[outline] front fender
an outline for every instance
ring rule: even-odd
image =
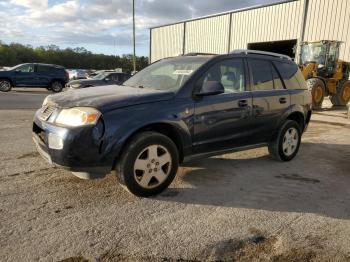
[[[173,99],[171,102],[167,101],[150,104],[140,105],[118,109],[109,112],[104,115],[105,127],[106,127],[101,150],[103,157],[113,162],[120,154],[123,147],[129,138],[139,131],[148,126],[159,124],[171,126],[180,135],[183,151],[186,156],[189,153],[192,147],[193,114],[194,111],[193,104],[189,108],[188,103],[176,102]]]

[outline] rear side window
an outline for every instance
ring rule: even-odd
[[[53,72],[53,69],[51,67],[42,65],[38,65],[37,67],[37,71],[40,73],[49,73]]]
[[[287,89],[307,89],[307,86],[304,78],[302,74],[298,68],[296,64],[281,62],[276,61],[272,62],[274,63],[277,69],[280,73]]]
[[[272,66],[272,70],[274,85],[274,89],[284,89],[283,83],[275,68],[273,67],[275,66]]]
[[[272,72],[272,66],[270,62],[268,61],[256,59],[249,59],[249,62],[252,74],[253,80],[253,89],[254,91],[267,90],[273,90],[274,88],[274,84]]]

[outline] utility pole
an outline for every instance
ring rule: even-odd
[[[135,73],[136,69],[136,49],[135,32],[135,0],[133,0],[133,70]]]

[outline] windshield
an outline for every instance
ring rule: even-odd
[[[207,57],[182,57],[165,59],[152,64],[136,74],[124,83],[124,85],[135,87],[148,88],[161,90],[178,91],[180,88],[197,69],[212,57]]]
[[[20,65],[16,65],[12,67],[8,68],[8,70],[12,70],[11,71],[16,69],[17,68],[18,68],[24,65],[25,64],[18,64]]]
[[[92,78],[96,80],[101,80],[105,78],[105,77],[109,75],[109,73],[101,73],[97,75]]]
[[[326,47],[324,44],[320,43],[311,43],[303,46],[302,50],[302,54],[301,59],[302,64],[306,64],[308,62],[314,62],[318,64],[325,64],[326,52]]]

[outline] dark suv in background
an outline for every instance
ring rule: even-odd
[[[85,178],[102,177],[114,169],[120,181],[133,193],[140,196],[149,196],[159,193],[167,187],[175,177],[179,164],[193,159],[223,154],[229,152],[267,146],[272,157],[280,161],[290,161],[295,157],[299,149],[301,138],[310,120],[312,100],[304,79],[296,64],[289,58],[278,54],[249,51],[238,51],[225,55],[198,55],[194,54],[160,60],[150,65],[125,82],[122,88],[111,86],[96,87],[48,96],[35,116],[33,126],[33,136],[39,152],[47,161],[71,170],[75,175]]]
[[[123,84],[126,80],[130,78],[130,74],[126,73],[114,72],[102,72],[90,79],[86,79],[76,80],[70,81],[66,86],[68,90],[71,89],[77,89],[96,86],[115,85],[119,85]]]
[[[69,77],[68,73],[64,67],[56,65],[47,64],[31,63],[26,64],[21,64],[14,67],[6,71],[0,71],[0,91],[6,92],[10,91],[14,87],[45,87],[50,90],[54,92],[60,92],[68,81]]]

